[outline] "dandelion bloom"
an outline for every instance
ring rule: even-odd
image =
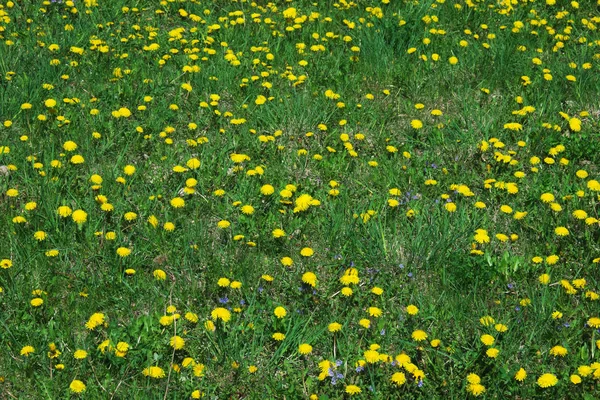
[[[85,391],[86,390],[86,386],[82,381],[78,380],[73,380],[70,384],[69,386],[70,390],[74,393],[81,393]]]
[[[165,373],[163,369],[157,366],[150,366],[152,367],[145,368],[142,373],[145,376],[157,379],[163,378],[165,377]]]
[[[316,275],[312,272],[307,272],[302,275],[302,281],[307,284],[313,287],[315,287],[317,283],[317,279]]]
[[[175,335],[177,336],[173,336],[170,340],[170,344],[173,349],[178,350],[183,349],[185,345],[185,340],[179,336]]]
[[[328,331],[332,333],[334,333],[340,331],[342,327],[342,325],[336,322],[335,322],[328,324]]]
[[[86,222],[87,218],[87,213],[84,211],[79,209],[74,211],[73,211],[71,216],[72,216],[73,221],[77,223],[78,224],[82,224]],[[62,217],[63,216],[61,212],[65,212],[67,211],[61,208],[63,207],[59,207],[59,214],[60,212]]]
[[[278,332],[277,332],[272,335],[272,338],[277,341],[283,341],[285,338],[285,334]]]
[[[426,340],[428,336],[426,332],[422,330],[415,330],[411,335],[413,340],[417,341],[421,341]]]
[[[313,348],[312,347],[310,344],[304,343],[302,344],[300,344],[298,348],[298,352],[303,355],[306,355],[311,353]]]
[[[300,254],[305,257],[309,257],[313,255],[314,253],[313,249],[309,247],[304,247],[303,249],[302,247]]]
[[[417,130],[422,128],[423,126],[423,122],[417,119],[416,119],[411,121],[411,126],[413,129],[417,129]]]
[[[558,381],[557,377],[553,374],[549,373],[545,373],[538,378],[537,383],[541,388],[546,388],[554,386],[558,383]]]
[[[489,346],[493,345],[495,341],[494,337],[488,334],[485,334],[480,337],[481,342],[487,346]]]
[[[555,234],[559,236],[568,236],[569,234],[569,230],[565,227],[560,226],[556,228],[555,229]]]
[[[286,316],[287,313],[284,307],[279,306],[277,307],[276,307],[274,311],[274,315],[278,318],[282,318]]]
[[[102,313],[93,313],[88,320],[85,325],[86,329],[93,330],[100,325],[104,323],[105,319],[105,315]]]
[[[592,317],[588,319],[587,323],[590,327],[595,328],[600,328],[600,318],[596,317]]]
[[[406,309],[406,310],[409,315],[413,315],[413,316],[418,314],[419,310],[416,306],[411,304],[412,305],[407,306]]]
[[[522,368],[520,368],[517,372],[514,377],[514,379],[520,382],[524,381],[527,375],[526,371]]]
[[[42,303],[44,302],[42,298],[35,298],[31,300],[30,303],[33,307],[39,307],[44,304]]]
[[[558,357],[563,357],[568,354],[568,350],[562,346],[558,345],[551,348],[549,353],[555,357],[560,356]]]
[[[477,397],[484,393],[485,393],[486,389],[485,386],[484,386],[479,383],[475,383],[477,384],[471,384],[467,386],[467,391],[471,393],[473,396]]]
[[[80,349],[79,349],[74,352],[74,358],[77,359],[83,359],[87,358],[88,353],[87,352],[87,351]]]
[[[35,348],[33,346],[27,345],[22,348],[20,352],[20,355],[27,356],[35,352]]]
[[[362,391],[359,386],[353,385],[347,385],[345,388],[345,392],[351,395],[358,394],[362,392]]]
[[[225,308],[219,307],[213,310],[211,314],[212,319],[216,321],[217,320],[219,319],[223,321],[223,322],[227,322],[231,319],[231,315],[230,311]]]
[[[400,372],[395,372],[390,379],[392,383],[393,383],[397,386],[402,386],[406,381],[406,377],[404,373]]]
[[[366,362],[371,364],[376,363],[380,361],[380,355],[378,351],[374,350],[366,350],[363,354],[363,356]]]
[[[128,256],[131,254],[131,250],[128,248],[123,247],[119,247],[116,251],[117,255],[118,255],[123,258]]]

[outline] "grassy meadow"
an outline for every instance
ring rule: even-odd
[[[281,0],[1,0],[0,5],[0,399],[464,399],[598,399],[600,391],[600,0]]]

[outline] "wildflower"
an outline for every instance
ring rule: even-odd
[[[595,328],[600,328],[600,318],[596,317],[592,317],[588,319],[587,323],[590,327]]]
[[[567,349],[563,347],[558,345],[551,348],[549,353],[555,357],[559,356],[562,357],[563,357],[568,354],[568,350]]]
[[[90,330],[94,330],[98,326],[103,324],[105,320],[105,315],[102,313],[93,313],[88,320],[85,325],[86,328]]]
[[[369,315],[376,318],[380,317],[382,315],[382,311],[380,308],[376,307],[369,307],[368,310]]]
[[[486,390],[485,386],[484,386],[479,383],[474,383],[476,384],[471,384],[467,386],[467,391],[471,393],[473,396],[477,397],[484,393],[485,393]]]
[[[165,377],[165,373],[163,369],[157,366],[151,366],[147,368],[146,368],[142,371],[143,375],[149,377],[156,379],[164,378]]]
[[[123,258],[129,256],[131,253],[131,249],[123,247],[119,247],[116,251],[117,255],[118,255]]]
[[[20,352],[20,355],[27,356],[35,352],[35,348],[33,346],[27,345],[22,348]]]
[[[418,314],[419,310],[416,306],[411,304],[412,305],[407,306],[406,309],[406,310],[409,315],[413,315],[413,316]]]
[[[303,249],[302,247],[300,254],[305,257],[311,257],[314,253],[313,249],[308,247],[304,247]]]
[[[335,322],[328,324],[328,331],[332,333],[334,333],[340,331],[342,327],[342,325],[336,322]]]
[[[494,344],[495,340],[494,337],[488,334],[483,334],[480,339],[482,343],[486,345],[486,346],[490,346]]]
[[[310,344],[304,343],[302,344],[300,344],[298,348],[298,352],[303,355],[307,355],[311,353],[313,348],[312,347]]]
[[[347,385],[345,388],[345,392],[351,395],[351,396],[357,394],[361,393],[362,391],[359,386],[353,385]]]
[[[74,393],[81,393],[85,391],[86,390],[86,386],[82,381],[78,380],[73,380],[70,384],[69,386],[70,390]]]
[[[220,307],[218,307],[213,310],[211,314],[212,319],[215,321],[219,319],[223,321],[224,322],[228,322],[231,318],[231,313],[227,309]]]
[[[490,348],[486,351],[486,355],[491,358],[497,358],[498,355],[500,351],[498,349],[494,348]]]
[[[222,220],[217,223],[218,228],[223,229],[225,229],[229,227],[230,226],[230,222],[226,220]]]
[[[555,231],[556,235],[561,236],[568,236],[569,234],[569,230],[566,228],[561,226],[556,228],[555,227]]]
[[[557,377],[553,374],[549,373],[545,373],[538,378],[537,382],[538,386],[543,387],[541,388],[546,388],[554,386],[558,383],[558,381]]]
[[[317,283],[317,278],[315,274],[311,272],[307,272],[302,275],[302,281],[307,284],[313,287],[315,287]]]
[[[84,211],[79,209],[74,211],[73,210],[72,217],[73,221],[78,224],[82,224],[86,222],[87,218],[87,213]],[[61,211],[66,212],[64,209]],[[60,207],[59,210],[61,209]]]
[[[157,269],[153,271],[153,275],[155,279],[160,281],[162,280],[166,280],[166,272],[160,269]]]
[[[412,128],[417,130],[422,128],[423,126],[423,125],[422,121],[421,121],[417,119],[411,121],[411,126]]]
[[[183,208],[185,205],[185,201],[184,199],[179,197],[174,197],[176,198],[171,199],[170,203],[173,208]]]
[[[179,336],[175,335],[177,336],[173,336],[170,340],[170,344],[173,349],[178,350],[183,349],[183,348],[185,345],[185,340]]]
[[[282,333],[277,332],[272,335],[272,338],[277,341],[283,341],[285,339],[285,335]]]
[[[428,336],[426,332],[422,330],[415,330],[412,334],[411,336],[414,341],[422,341],[426,340]]]
[[[274,313],[275,316],[280,319],[286,316],[287,313],[284,307],[279,306],[275,308]]]
[[[392,383],[393,383],[397,386],[401,386],[406,382],[406,378],[404,373],[400,372],[395,372],[390,379]]]

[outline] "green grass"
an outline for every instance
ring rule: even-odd
[[[600,250],[598,152],[600,147],[599,6],[593,2],[518,1],[509,8],[496,1],[465,2],[432,0],[373,2],[123,1],[32,2],[2,2],[0,14],[0,218],[0,398],[185,399],[203,394],[205,398],[417,398],[598,398],[600,373],[600,332],[597,328]],[[57,212],[61,205],[88,213],[84,223]],[[545,389],[538,377],[554,373],[558,383]],[[295,210],[303,193],[314,199],[306,210]],[[85,324],[95,312],[104,314],[104,322],[94,327]],[[228,321],[214,319],[221,307],[231,312]],[[158,378],[146,377],[149,366],[161,368]],[[490,242],[478,243],[478,229],[486,230]],[[356,282],[343,284],[345,273],[359,274]],[[318,277],[314,287],[302,276],[309,271]],[[182,349],[170,344],[174,335],[185,339]],[[403,372],[406,382],[398,386],[390,379]],[[492,346],[481,343],[484,333],[495,337]],[[300,344],[311,344],[311,354],[299,354]],[[522,383],[514,378],[521,367],[528,373]],[[327,359],[335,378],[320,370]],[[328,332],[332,321],[343,325],[339,332]],[[180,209],[170,203],[178,196],[186,201]],[[273,314],[279,305],[288,313],[281,319]],[[233,154],[247,154],[247,160],[234,163]],[[267,183],[275,190],[268,196],[260,191]],[[200,159],[200,167],[188,168],[189,159]],[[556,235],[556,227],[568,228],[568,236]],[[555,195],[551,204],[541,200],[544,193]],[[285,237],[274,238],[273,229],[284,229]],[[132,250],[127,257],[118,256],[119,247]],[[243,214],[243,205],[252,205],[253,214]],[[418,307],[417,315],[407,313],[409,304]],[[303,248],[312,248],[313,256],[300,255]],[[77,349],[87,351],[85,358],[75,358]],[[236,283],[219,286],[221,277]],[[51,343],[61,354],[52,358]],[[488,346],[500,352],[492,358]],[[131,116],[117,114],[125,107]]]

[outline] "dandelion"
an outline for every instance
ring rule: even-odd
[[[84,211],[79,209],[74,211],[73,211],[71,216],[74,222],[80,225],[86,222],[87,220],[87,213]],[[62,212],[66,213],[67,211],[63,208]],[[61,212],[60,210],[59,213],[62,217],[63,216]]]
[[[219,307],[217,308],[216,308],[212,311],[211,316],[214,321],[221,320],[226,323],[230,321],[231,317],[231,315],[230,311],[225,308]]]
[[[555,229],[555,234],[562,237],[567,236],[569,235],[569,231],[567,228],[560,226],[556,228]]]
[[[352,396],[353,395],[361,393],[362,391],[359,386],[353,385],[347,385],[345,388],[345,392],[350,395]]]
[[[117,255],[123,258],[124,258],[130,255],[131,253],[131,249],[123,247],[119,247],[116,251]]]
[[[78,380],[74,380],[70,383],[69,387],[72,393],[81,393],[85,391],[86,390],[86,386],[82,381]]]
[[[149,367],[144,369],[142,372],[143,375],[151,378],[158,379],[163,378],[166,376],[164,370],[161,368],[157,366],[151,366]]]
[[[302,275],[302,281],[308,285],[314,287],[316,286],[317,282],[317,278],[315,274],[311,272],[307,272]]]
[[[426,332],[422,330],[415,330],[412,334],[411,336],[413,340],[418,342],[426,340],[428,336]]]
[[[287,313],[284,307],[279,306],[275,308],[274,313],[275,316],[280,319],[286,316]]]
[[[557,377],[553,374],[549,373],[545,373],[538,378],[537,383],[541,388],[546,388],[554,386],[558,383],[558,381]]]
[[[102,313],[93,313],[88,320],[85,325],[86,329],[93,330],[97,327],[103,324],[105,320],[105,315]]]
[[[309,247],[305,247],[301,249],[300,254],[305,257],[311,257],[314,253],[313,249]]]
[[[600,328],[600,318],[596,317],[592,317],[588,319],[587,324],[588,325],[591,327],[596,329]]]
[[[176,335],[176,336],[171,337],[170,341],[170,345],[173,349],[178,350],[180,350],[184,348],[185,344],[185,340],[179,336]]]
[[[396,372],[390,377],[391,382],[397,386],[402,386],[406,381],[406,377],[404,373],[400,372]]]
[[[313,348],[312,347],[310,344],[304,343],[302,344],[300,344],[298,348],[298,352],[302,355],[307,355],[311,353]]]
[[[34,353],[35,352],[35,348],[33,346],[27,345],[22,348],[20,352],[20,355],[25,356],[29,356],[29,355]]]
[[[514,377],[514,379],[520,382],[523,382],[525,379],[527,375],[526,371],[522,368],[520,368],[517,372]]]
[[[79,349],[74,352],[74,358],[79,360],[87,358],[87,353],[85,350]]]

